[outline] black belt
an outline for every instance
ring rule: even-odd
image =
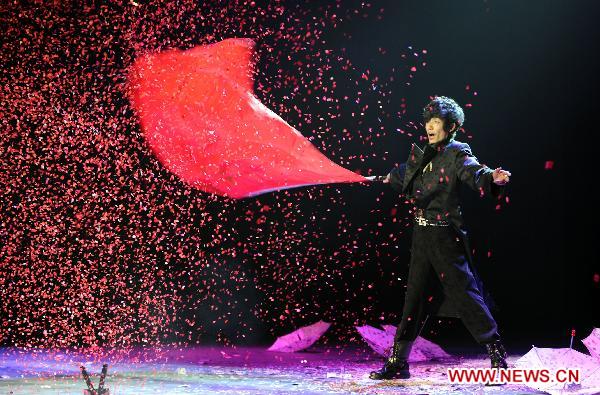
[[[424,210],[418,208],[415,212],[415,223],[420,226],[449,226],[450,224],[448,221],[444,220],[433,220],[425,218],[424,214]]]

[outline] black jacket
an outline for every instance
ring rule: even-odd
[[[494,184],[492,175],[493,170],[480,164],[477,159],[472,153],[469,145],[455,140],[434,147],[426,145],[424,151],[413,144],[408,160],[398,168],[394,168],[390,173],[391,186],[411,200],[415,207],[423,210],[427,219],[448,220],[459,233],[465,234],[459,198],[459,188],[461,183],[465,184],[482,196],[487,196],[498,199],[502,197],[503,187]],[[422,183],[414,181],[421,172],[423,174]]]

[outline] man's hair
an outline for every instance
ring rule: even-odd
[[[441,118],[444,122],[444,130],[449,133],[451,139],[455,139],[456,131],[463,125],[465,118],[463,110],[453,99],[442,96],[437,96],[423,109],[423,117],[426,124],[431,118]],[[455,129],[451,132],[452,124],[456,125]]]

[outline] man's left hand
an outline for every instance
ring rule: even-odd
[[[500,167],[495,169],[492,175],[493,177],[493,182],[498,185],[504,185],[508,183],[510,179],[511,173],[508,171],[504,170]]]

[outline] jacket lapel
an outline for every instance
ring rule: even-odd
[[[412,144],[411,150],[407,163],[406,171],[403,184],[403,193],[407,190],[409,185],[411,184],[416,174],[418,169],[420,168],[423,157],[423,152],[416,144]]]

